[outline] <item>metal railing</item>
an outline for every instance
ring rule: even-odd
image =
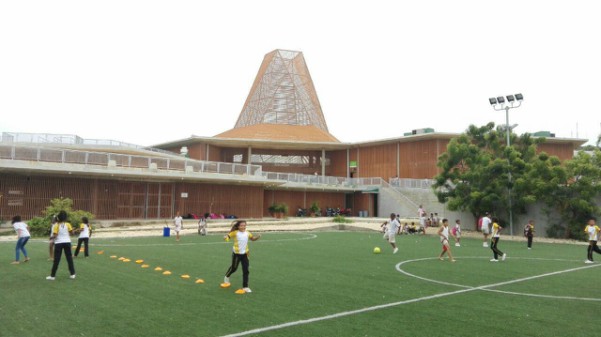
[[[188,173],[210,173],[244,175],[262,177],[262,168],[258,165],[239,164],[219,162],[202,161],[184,158],[169,158],[142,156],[111,153],[49,148],[11,145],[0,144],[0,159],[23,161],[68,164],[77,164],[87,166],[100,166],[112,168],[138,168],[154,170],[182,171]]]
[[[389,182],[390,186],[398,188],[421,189],[431,189],[433,184],[436,182],[432,179],[420,179],[398,178],[389,178]]]
[[[0,143],[0,160],[10,160],[43,163],[49,163],[82,165],[86,167],[106,167],[112,169],[146,169],[150,171],[169,171],[182,172],[187,174],[200,173],[227,174],[231,175],[255,177],[268,180],[329,187],[341,187],[362,190],[375,189],[389,184],[380,177],[352,178],[291,173],[263,172],[260,165],[205,161],[183,158],[168,158],[101,152],[85,151],[34,146]]]
[[[56,144],[85,145],[100,146],[123,147],[149,151],[173,155],[177,155],[170,151],[149,147],[134,144],[120,141],[104,139],[85,139],[76,135],[60,134],[38,133],[25,133],[3,132],[0,136],[0,143],[17,143],[40,144]]]

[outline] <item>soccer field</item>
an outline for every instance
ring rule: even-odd
[[[336,231],[326,232],[264,233],[261,239],[250,244],[250,286],[252,293],[241,295],[233,293],[242,286],[241,268],[231,277],[232,287],[224,290],[219,286],[230,263],[232,243],[223,242],[221,235],[184,236],[178,244],[173,238],[155,237],[109,239],[92,237],[91,257],[75,259],[77,278],[70,281],[66,262],[63,257],[55,281],[44,280],[50,272],[51,262],[47,261],[47,241],[32,240],[26,245],[32,261],[13,266],[15,242],[0,242],[0,254],[5,260],[0,266],[0,336],[238,336],[249,335],[272,336],[598,336],[598,312],[601,307],[600,264],[585,265],[586,247],[581,245],[535,243],[533,250],[527,250],[524,242],[500,241],[499,248],[508,254],[506,261],[490,262],[492,250],[482,247],[481,240],[463,239],[461,247],[451,247],[457,262],[439,261],[440,243],[436,236],[397,236],[399,252],[393,256],[392,249],[377,232]],[[383,249],[381,254],[372,254],[375,245]]]

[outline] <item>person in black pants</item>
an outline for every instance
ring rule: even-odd
[[[497,248],[498,242],[500,238],[500,231],[504,228],[499,225],[498,224],[498,219],[493,217],[492,222],[493,222],[492,229],[491,248],[493,252],[493,259],[489,260],[492,262],[498,262],[498,258],[500,255],[503,261],[505,260],[507,255],[501,251]]]
[[[66,222],[67,218],[67,213],[64,211],[60,211],[57,217],[57,224],[53,227],[53,231],[52,235],[55,239],[54,252],[54,258],[50,276],[45,278],[54,282],[57,269],[61,259],[63,250],[68,264],[71,279],[76,279],[75,270],[72,255],[72,251],[70,235],[73,235],[73,229],[70,223]]]
[[[84,245],[84,253],[85,257],[89,257],[89,250],[88,246],[89,242],[89,237],[90,239],[92,232],[90,224],[89,226],[89,221],[87,217],[82,217],[82,222],[80,225],[79,232],[80,234],[78,240],[77,247],[75,251],[74,256],[77,257],[80,251],[80,249],[83,242]]]
[[[533,236],[535,231],[534,228],[534,222],[533,220],[529,220],[528,224],[524,227],[524,235],[526,236],[527,240],[527,245],[528,249],[531,249],[532,247]]]

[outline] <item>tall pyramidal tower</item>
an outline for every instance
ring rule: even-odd
[[[239,117],[233,129],[215,136],[221,138],[239,138],[336,142],[340,142],[328,132],[328,128],[310,75],[302,53],[297,51],[275,50],[265,56]]]

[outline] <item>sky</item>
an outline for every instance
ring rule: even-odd
[[[601,133],[601,74],[600,11],[595,1],[471,1],[461,0],[381,1],[297,1],[279,0],[182,1],[128,0],[80,1],[32,1],[0,1],[0,132],[74,134],[86,139],[108,139],[148,146],[196,136],[211,137],[234,127],[265,55],[276,49],[302,51],[311,75],[330,133],[343,142],[358,142],[399,137],[412,130],[429,127],[438,132],[461,133],[471,124],[479,126],[492,122],[505,125],[506,111],[494,111],[487,98],[522,93],[525,99],[519,108],[509,110],[509,125],[516,124],[515,133],[550,131],[558,137],[587,139],[591,145]]]

